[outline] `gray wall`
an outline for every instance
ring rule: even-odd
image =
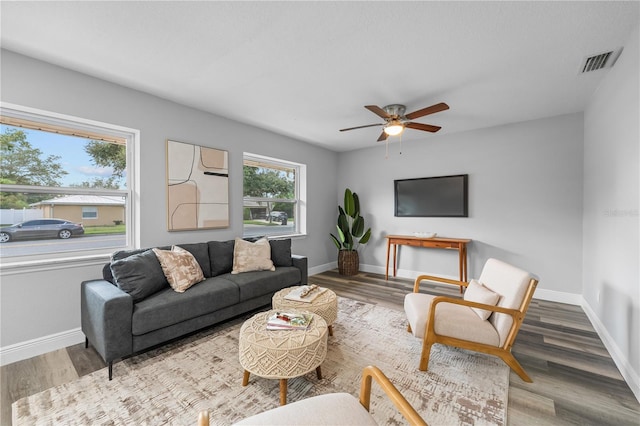
[[[639,148],[640,134],[638,120],[640,115],[639,98],[639,32],[637,26],[616,64],[605,77],[585,111],[585,149],[584,212],[584,277],[583,296],[586,303],[585,308],[591,315],[610,352],[626,362],[619,366],[629,383],[635,383],[636,396],[640,399],[640,240],[639,229],[640,161]]]
[[[540,279],[538,294],[556,292],[580,295],[581,288],[583,140],[583,115],[573,114],[448,135],[427,135],[423,140],[402,142],[402,155],[397,142],[389,145],[389,156],[385,160],[385,147],[380,143],[374,148],[346,153],[339,157],[339,192],[343,191],[340,182],[348,182],[351,189],[359,194],[365,219],[372,226],[374,238],[363,252],[362,263],[373,271],[383,270],[386,250],[385,234],[411,234],[415,232],[435,232],[440,236],[473,239],[469,249],[469,277],[477,277],[488,257],[496,257],[537,274]],[[394,218],[394,179],[461,174],[469,174],[469,218]],[[400,276],[414,277],[420,272],[457,277],[457,252],[401,246],[398,264]]]
[[[293,240],[293,251],[309,257],[310,266],[324,265],[336,259],[327,234],[332,229],[337,169],[337,154],[315,146],[219,117],[4,50],[2,50],[1,101],[141,130],[140,180],[141,247],[167,244],[229,239],[242,235],[242,153],[246,151],[307,164],[308,218],[307,237]],[[100,276],[100,264],[95,262],[17,274],[3,274],[0,303],[0,348],[6,346],[63,332],[79,327],[79,285],[82,280]],[[165,139],[174,140],[228,150],[230,166],[230,210],[231,226],[227,229],[170,233],[166,231]]]

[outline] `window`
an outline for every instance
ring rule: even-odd
[[[243,191],[243,233],[244,237],[297,235],[306,233],[306,165],[253,154],[245,153],[243,165],[244,178]]]
[[[93,206],[83,206],[82,209],[82,219],[98,219],[98,208]]]
[[[134,247],[135,208],[132,203],[134,154],[139,135],[138,131],[102,123],[2,103],[0,108],[0,258],[3,266],[29,261],[36,261],[111,253],[114,248]]]

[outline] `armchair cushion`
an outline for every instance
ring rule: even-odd
[[[478,280],[486,287],[501,296],[496,306],[513,309],[520,309],[524,299],[531,278],[531,274],[521,269],[496,259],[488,259]],[[502,346],[506,340],[514,318],[508,314],[496,313],[489,318],[489,319],[500,336],[500,346]]]
[[[377,425],[374,419],[355,397],[347,393],[333,393],[312,397],[275,408],[242,420],[234,425],[288,426],[320,424],[329,425]]]
[[[471,301],[494,306],[496,305],[500,297],[500,295],[488,289],[473,278],[469,283],[464,294],[464,300]],[[478,316],[481,320],[487,320],[491,315],[493,311],[477,308],[471,308]]]
[[[436,304],[435,321],[435,334],[496,346],[499,342],[499,336],[495,329],[489,321],[483,320],[469,307],[450,303],[443,302]],[[421,293],[410,293],[405,296],[404,307],[414,337],[423,338],[425,334],[426,326],[430,313],[431,304],[435,296]]]

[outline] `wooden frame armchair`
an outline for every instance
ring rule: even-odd
[[[372,378],[375,380],[404,417],[410,425],[425,426],[428,425],[381,370],[374,366],[368,366],[363,369],[359,400],[347,393],[337,393],[321,395],[298,401],[263,412],[240,421],[235,425],[287,426],[311,424],[376,425],[375,419],[369,414]],[[204,411],[199,414],[198,426],[209,426],[209,411]]]
[[[413,292],[405,296],[404,307],[409,323],[408,330],[423,341],[419,370],[427,371],[432,344],[438,343],[484,353],[500,357],[504,362],[526,382],[533,382],[512,354],[511,349],[524,319],[538,282],[531,274],[499,260],[488,259],[478,280],[472,280],[468,283],[450,279],[427,275],[421,275],[416,278]],[[459,286],[466,288],[464,299],[420,293],[420,284],[423,280]]]

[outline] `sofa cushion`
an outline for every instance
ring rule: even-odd
[[[276,267],[281,266],[292,266],[291,239],[283,239],[279,240],[268,240],[271,248],[271,259]]]
[[[198,263],[195,258],[190,252],[178,246],[173,246],[171,250],[162,250],[154,248],[153,251],[157,257],[161,265],[164,274],[171,287],[177,292],[182,293],[195,284],[204,280],[204,275]]]
[[[139,301],[167,287],[168,283],[163,272],[160,264],[156,256],[152,250],[148,250],[128,256],[118,260],[112,261],[110,267],[116,285],[121,289],[132,296],[134,303]]]
[[[194,256],[198,263],[203,273],[205,278],[211,277],[211,264],[209,256],[209,249],[208,244],[203,242],[204,243],[182,244],[178,244],[178,246],[188,251]]]
[[[261,239],[253,243],[244,240],[240,238],[236,238],[235,242],[232,274],[236,274],[253,271],[274,271],[275,269],[271,256],[271,246],[266,238]]]
[[[231,272],[233,265],[233,257],[235,241],[233,240],[226,241],[209,241],[208,244],[210,264],[211,273],[211,277],[213,277]]]
[[[166,289],[151,296],[134,305],[134,310],[132,320],[132,334],[140,335],[210,313],[238,303],[240,299],[238,286],[222,277],[213,277],[201,282],[183,293],[178,293],[167,287]]]
[[[143,249],[122,250],[114,252],[111,256],[111,261],[120,260],[136,254],[140,254],[152,249],[153,248],[141,248]],[[166,250],[170,250],[172,246],[160,246],[159,249]]]
[[[274,272],[268,271],[256,271],[239,274],[226,274],[221,276],[234,283],[239,287],[240,295],[240,300],[244,301],[268,294],[272,294],[281,289],[291,286],[300,284],[301,277],[300,270],[295,267],[277,267]]]

